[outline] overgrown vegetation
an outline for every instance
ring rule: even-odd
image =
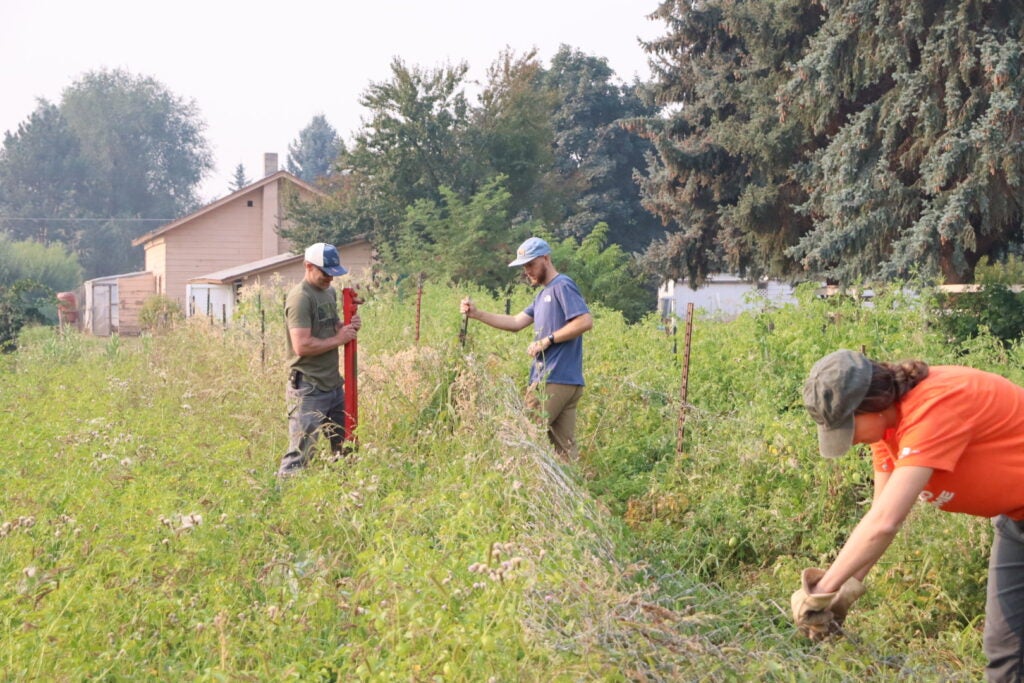
[[[813,426],[801,407],[799,387],[813,360],[838,347],[863,348],[878,358],[921,357],[932,363],[962,361],[1024,381],[1020,346],[1001,344],[983,331],[958,347],[931,323],[929,301],[878,290],[870,308],[853,299],[822,300],[802,289],[800,305],[749,313],[728,324],[699,320],[694,324],[683,452],[676,454],[682,351],[651,317],[630,326],[618,312],[598,306],[586,344],[587,393],[581,406],[581,461],[556,462],[542,432],[521,413],[526,338],[471,323],[465,347],[459,345],[458,299],[467,294],[496,310],[486,291],[455,291],[426,283],[418,328],[414,297],[388,279],[366,289],[360,343],[360,451],[347,463],[318,459],[310,471],[281,485],[273,475],[286,442],[283,395],[284,359],[276,293],[247,293],[246,317],[228,331],[204,322],[137,339],[95,340],[34,327],[22,334],[19,352],[0,358],[0,427],[14,456],[0,459],[0,656],[6,680],[92,680],[731,681],[978,680],[982,664],[980,629],[990,529],[985,521],[919,509],[868,581],[869,591],[847,620],[847,638],[816,646],[797,637],[787,613],[800,568],[826,564],[864,510],[870,495],[870,464],[857,456],[826,462],[817,456]],[[513,311],[530,300],[531,292],[521,287],[510,295]]]
[[[53,309],[51,299],[53,292],[45,286],[30,279],[21,279],[8,286],[0,282],[0,353],[15,349],[17,338],[22,328],[29,324],[39,324],[45,322],[46,318],[44,311],[47,307]]]
[[[155,295],[149,297],[144,301],[139,313],[139,322],[144,330],[154,333],[164,332],[184,320],[184,314],[179,303],[164,295]]]
[[[938,298],[937,320],[950,339],[960,343],[973,338],[984,332],[998,339],[1005,345],[1011,345],[1024,336],[1024,293],[1019,290],[1019,283],[1024,282],[1021,261],[1012,255],[1007,261],[977,267],[977,291],[946,294]]]

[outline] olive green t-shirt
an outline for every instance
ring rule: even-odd
[[[309,328],[313,337],[322,339],[333,336],[336,332],[336,324],[339,320],[336,291],[332,288],[321,290],[304,280],[289,291],[285,305],[285,317],[287,329],[300,328]],[[341,385],[342,380],[339,368],[339,353],[337,348],[315,356],[298,356],[292,346],[290,334],[286,334],[288,349],[292,358],[288,367],[300,371],[306,380],[312,382],[320,389],[326,391],[334,389]]]

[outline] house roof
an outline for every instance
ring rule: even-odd
[[[105,276],[102,276],[85,281],[83,284],[89,284],[115,281],[119,279],[143,275],[148,273],[148,271],[133,271],[135,272],[124,273]]]
[[[303,254],[285,253],[232,267],[201,276],[190,278],[188,283],[205,284],[227,284],[250,275],[299,261],[303,259]],[[369,241],[364,236],[360,235],[353,240],[338,247],[340,251],[349,246]]]
[[[189,278],[188,283],[227,284],[236,280],[257,272],[292,263],[302,259],[304,255],[287,252],[275,256],[221,270],[206,275]]]
[[[282,170],[274,173],[262,179],[244,187],[209,204],[190,214],[162,226],[133,240],[132,246],[142,245],[165,233],[175,229],[195,219],[258,189],[273,182],[283,179],[289,180],[296,185],[313,193],[323,196],[324,193],[287,171]]]

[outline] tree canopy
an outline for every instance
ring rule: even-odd
[[[141,265],[141,253],[130,246],[132,239],[193,209],[198,204],[197,185],[212,167],[212,159],[203,131],[205,127],[195,104],[176,96],[156,80],[119,70],[90,71],[64,90],[57,106],[43,100],[16,132],[6,134],[0,156],[0,227],[16,237],[63,243],[75,251],[88,277],[125,272]]]
[[[315,115],[308,125],[300,131],[298,138],[288,145],[287,170],[308,183],[317,185],[334,171],[334,165],[339,155],[345,148],[336,131],[322,114]]]
[[[74,219],[88,214],[79,202],[89,191],[86,165],[78,138],[57,106],[40,99],[35,111],[20,125],[15,133],[6,132],[0,156],[0,208],[3,216],[0,225],[15,240],[35,240],[42,243],[59,242],[74,248],[79,242],[78,225]]]
[[[81,268],[74,256],[63,245],[57,244],[44,245],[34,240],[14,240],[0,232],[0,286],[11,286],[21,280],[32,280],[54,291],[73,290],[81,281]]]
[[[866,276],[897,277],[919,267],[939,274],[949,283],[969,282],[981,257],[1004,255],[1009,244],[1021,242],[1024,201],[1024,90],[1024,6],[1020,2],[984,0],[913,0],[879,3],[873,7],[853,2],[831,3],[824,22],[778,96],[780,113],[797,120],[822,142],[799,173],[810,197],[801,210],[813,218],[813,227],[790,252],[808,269],[845,280]]]
[[[566,45],[561,45],[542,81],[556,103],[551,116],[554,138],[554,174],[557,186],[572,189],[559,221],[558,234],[582,239],[600,223],[606,224],[607,234],[604,238],[630,252],[641,251],[665,230],[661,222],[642,205],[640,187],[635,175],[647,169],[646,156],[653,151],[652,145],[624,124],[637,117],[654,115],[655,107],[644,103],[640,96],[641,83],[619,84],[614,81],[614,73],[604,58],[587,55]]]
[[[230,192],[235,192],[249,185],[252,181],[248,178],[243,164],[239,163],[236,167],[233,174],[232,180],[229,186]]]
[[[646,44],[657,76],[650,92],[661,113],[633,122],[656,145],[657,155],[643,184],[645,204],[674,229],[646,253],[649,266],[668,277],[699,283],[707,274],[724,269],[794,278],[867,279],[903,276],[915,269],[942,275],[949,283],[969,280],[980,257],[999,255],[1021,240],[1022,140],[1022,58],[1024,5],[1004,0],[911,0],[904,2],[782,0],[768,4],[711,0],[700,3],[662,2],[652,16],[666,23],[667,35]]]
[[[301,244],[321,240],[341,243],[356,235],[369,235],[389,270],[409,275],[424,274],[457,282],[472,282],[496,290],[512,277],[495,253],[510,254],[525,235],[536,231],[579,244],[602,223],[601,241],[632,250],[642,249],[662,227],[643,207],[635,175],[653,146],[621,123],[653,109],[639,100],[639,84],[617,85],[606,61],[563,47],[547,69],[532,51],[520,54],[506,49],[491,65],[476,102],[469,100],[466,63],[422,70],[394,59],[389,80],[372,83],[360,101],[370,114],[337,161],[338,172],[323,186],[328,197],[289,205],[293,225],[283,235]]]

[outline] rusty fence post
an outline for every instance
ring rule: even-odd
[[[265,369],[266,365],[266,329],[265,310],[260,306],[259,310],[260,316],[260,347],[261,369]]]
[[[415,343],[418,345],[420,338],[421,308],[425,276],[421,274],[418,282],[415,313]]]
[[[687,306],[686,322],[684,344],[684,355],[682,367],[682,372],[680,396],[680,406],[678,422],[676,455],[683,454],[684,430],[687,406],[689,372],[691,353],[691,343],[694,305],[691,301]]]

